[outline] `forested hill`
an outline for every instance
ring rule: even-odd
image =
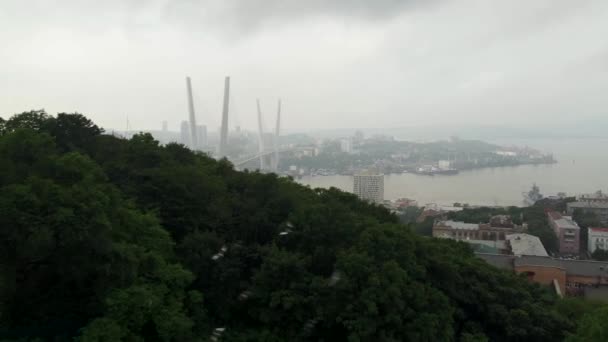
[[[59,114],[54,118],[40,110],[16,115],[0,124],[0,340],[105,341],[208,341],[214,332],[223,341],[559,341],[575,329],[571,319],[563,315],[553,294],[512,274],[495,269],[476,258],[465,244],[416,236],[385,209],[359,201],[355,196],[336,190],[310,189],[273,174],[235,171],[227,160],[217,161],[177,144],[161,146],[147,133],[126,140],[106,134],[81,114]]]

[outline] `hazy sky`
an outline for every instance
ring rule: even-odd
[[[180,121],[188,118],[184,76],[192,76],[198,120],[214,130],[219,126],[224,75],[231,75],[234,93],[232,124],[255,128],[255,99],[260,97],[268,126],[272,125],[278,96],[284,100],[284,126],[288,130],[318,128],[390,127],[440,123],[473,123],[478,124],[572,122],[579,120],[605,120],[608,115],[608,0],[541,0],[400,0],[54,0],[0,0],[0,117],[31,109],[45,108],[50,113],[79,111],[103,126],[124,129],[127,115],[134,129],[160,129],[162,120],[168,120],[170,129],[177,130]]]

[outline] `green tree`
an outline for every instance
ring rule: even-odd
[[[153,289],[159,298],[154,308],[160,313],[164,310],[181,322],[172,322],[168,317],[151,320],[150,325],[159,336],[165,338],[179,330],[180,336],[188,334],[192,325],[184,312],[185,289],[192,280],[190,273],[167,261],[173,258],[173,244],[168,233],[160,227],[155,217],[138,211],[110,184],[100,168],[91,159],[76,152],[61,154],[55,150],[52,138],[44,133],[36,133],[31,130],[18,129],[0,137],[0,158],[4,166],[0,174],[0,243],[3,286],[0,292],[2,309],[0,327],[12,334],[24,334],[31,337],[71,336],[90,319],[106,313],[111,317],[114,296],[137,286],[140,278],[146,281],[141,286]],[[166,332],[161,325],[171,322],[171,332]],[[135,317],[139,306],[129,312]],[[120,308],[127,308],[126,303],[121,303]]]
[[[412,227],[413,231],[421,235],[426,236],[432,236],[432,229],[434,225],[435,219],[434,217],[426,217],[424,221],[422,222],[417,222],[412,225]]]
[[[405,209],[405,210],[400,211],[398,215],[399,217],[400,222],[404,224],[411,224],[415,223],[418,217],[419,217],[423,210],[422,208],[414,206],[410,206],[406,208]]]
[[[601,342],[608,340],[608,326],[606,322],[608,319],[608,307],[604,306],[583,316],[580,321],[577,328],[576,333],[570,336],[565,340],[568,342]]]
[[[29,129],[38,132],[40,132],[48,128],[49,121],[54,119],[50,116],[43,110],[34,110],[15,115],[5,122],[5,128],[6,132],[12,132],[18,129]]]
[[[86,151],[90,149],[97,136],[99,136],[103,131],[102,129],[95,125],[92,121],[81,114],[76,113],[72,114],[64,113],[59,113],[54,120],[49,120],[47,127],[48,131],[55,139],[58,148],[62,151],[73,151],[77,150],[82,151]]]
[[[578,297],[568,297],[559,300],[555,302],[555,308],[557,312],[565,317],[568,321],[572,322],[576,322],[580,320],[583,316],[601,307],[606,306],[606,304],[600,301],[591,300]]]
[[[129,140],[105,134],[81,114],[47,115],[44,111],[32,111],[9,118],[0,137],[0,299],[0,340],[70,340],[75,337],[83,341],[205,341],[216,327],[226,327],[222,340],[244,341],[330,340],[335,341],[399,340],[458,341],[558,341],[575,329],[571,319],[579,309],[566,310],[551,292],[509,272],[496,269],[477,258],[466,243],[420,236],[399,223],[399,218],[381,206],[360,201],[356,196],[334,189],[311,189],[277,175],[236,171],[228,160],[215,160],[177,144],[162,145],[149,134],[137,134]],[[538,234],[550,232],[542,206],[525,209],[481,209],[454,214],[465,220],[485,220],[495,213],[508,213],[528,222]]]
[[[604,261],[608,261],[608,251],[600,249],[596,249],[592,254],[592,258],[595,260]]]

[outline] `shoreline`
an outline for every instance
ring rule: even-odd
[[[560,163],[556,160],[550,162],[526,163],[511,165],[486,166],[459,169],[455,169],[456,173],[444,173],[440,172],[432,173],[427,173],[419,172],[409,169],[399,172],[382,172],[385,176],[393,175],[410,174],[427,177],[430,176],[456,176],[462,172],[490,169],[515,168],[525,166],[554,165]],[[351,173],[342,173],[328,169],[329,174],[307,173],[309,174],[292,175],[285,171],[284,171],[279,174],[289,176],[298,178],[307,177],[320,177],[343,176],[352,176],[358,172],[365,170],[365,168]]]

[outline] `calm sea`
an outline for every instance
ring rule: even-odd
[[[417,200],[419,204],[436,203],[442,205],[450,205],[456,202],[478,205],[523,205],[522,192],[528,191],[533,183],[537,184],[544,195],[554,195],[560,192],[565,192],[569,195],[594,192],[598,190],[608,191],[608,137],[604,139],[568,139],[562,140],[548,139],[510,140],[490,141],[494,143],[507,146],[514,145],[536,148],[548,153],[552,153],[559,163],[550,165],[533,165],[480,169],[461,172],[457,175],[445,175],[427,176],[411,174],[394,174],[385,176],[385,199],[395,199],[405,197]],[[315,187],[336,187],[346,191],[352,191],[353,183],[352,176],[310,176],[301,178],[298,182]]]

